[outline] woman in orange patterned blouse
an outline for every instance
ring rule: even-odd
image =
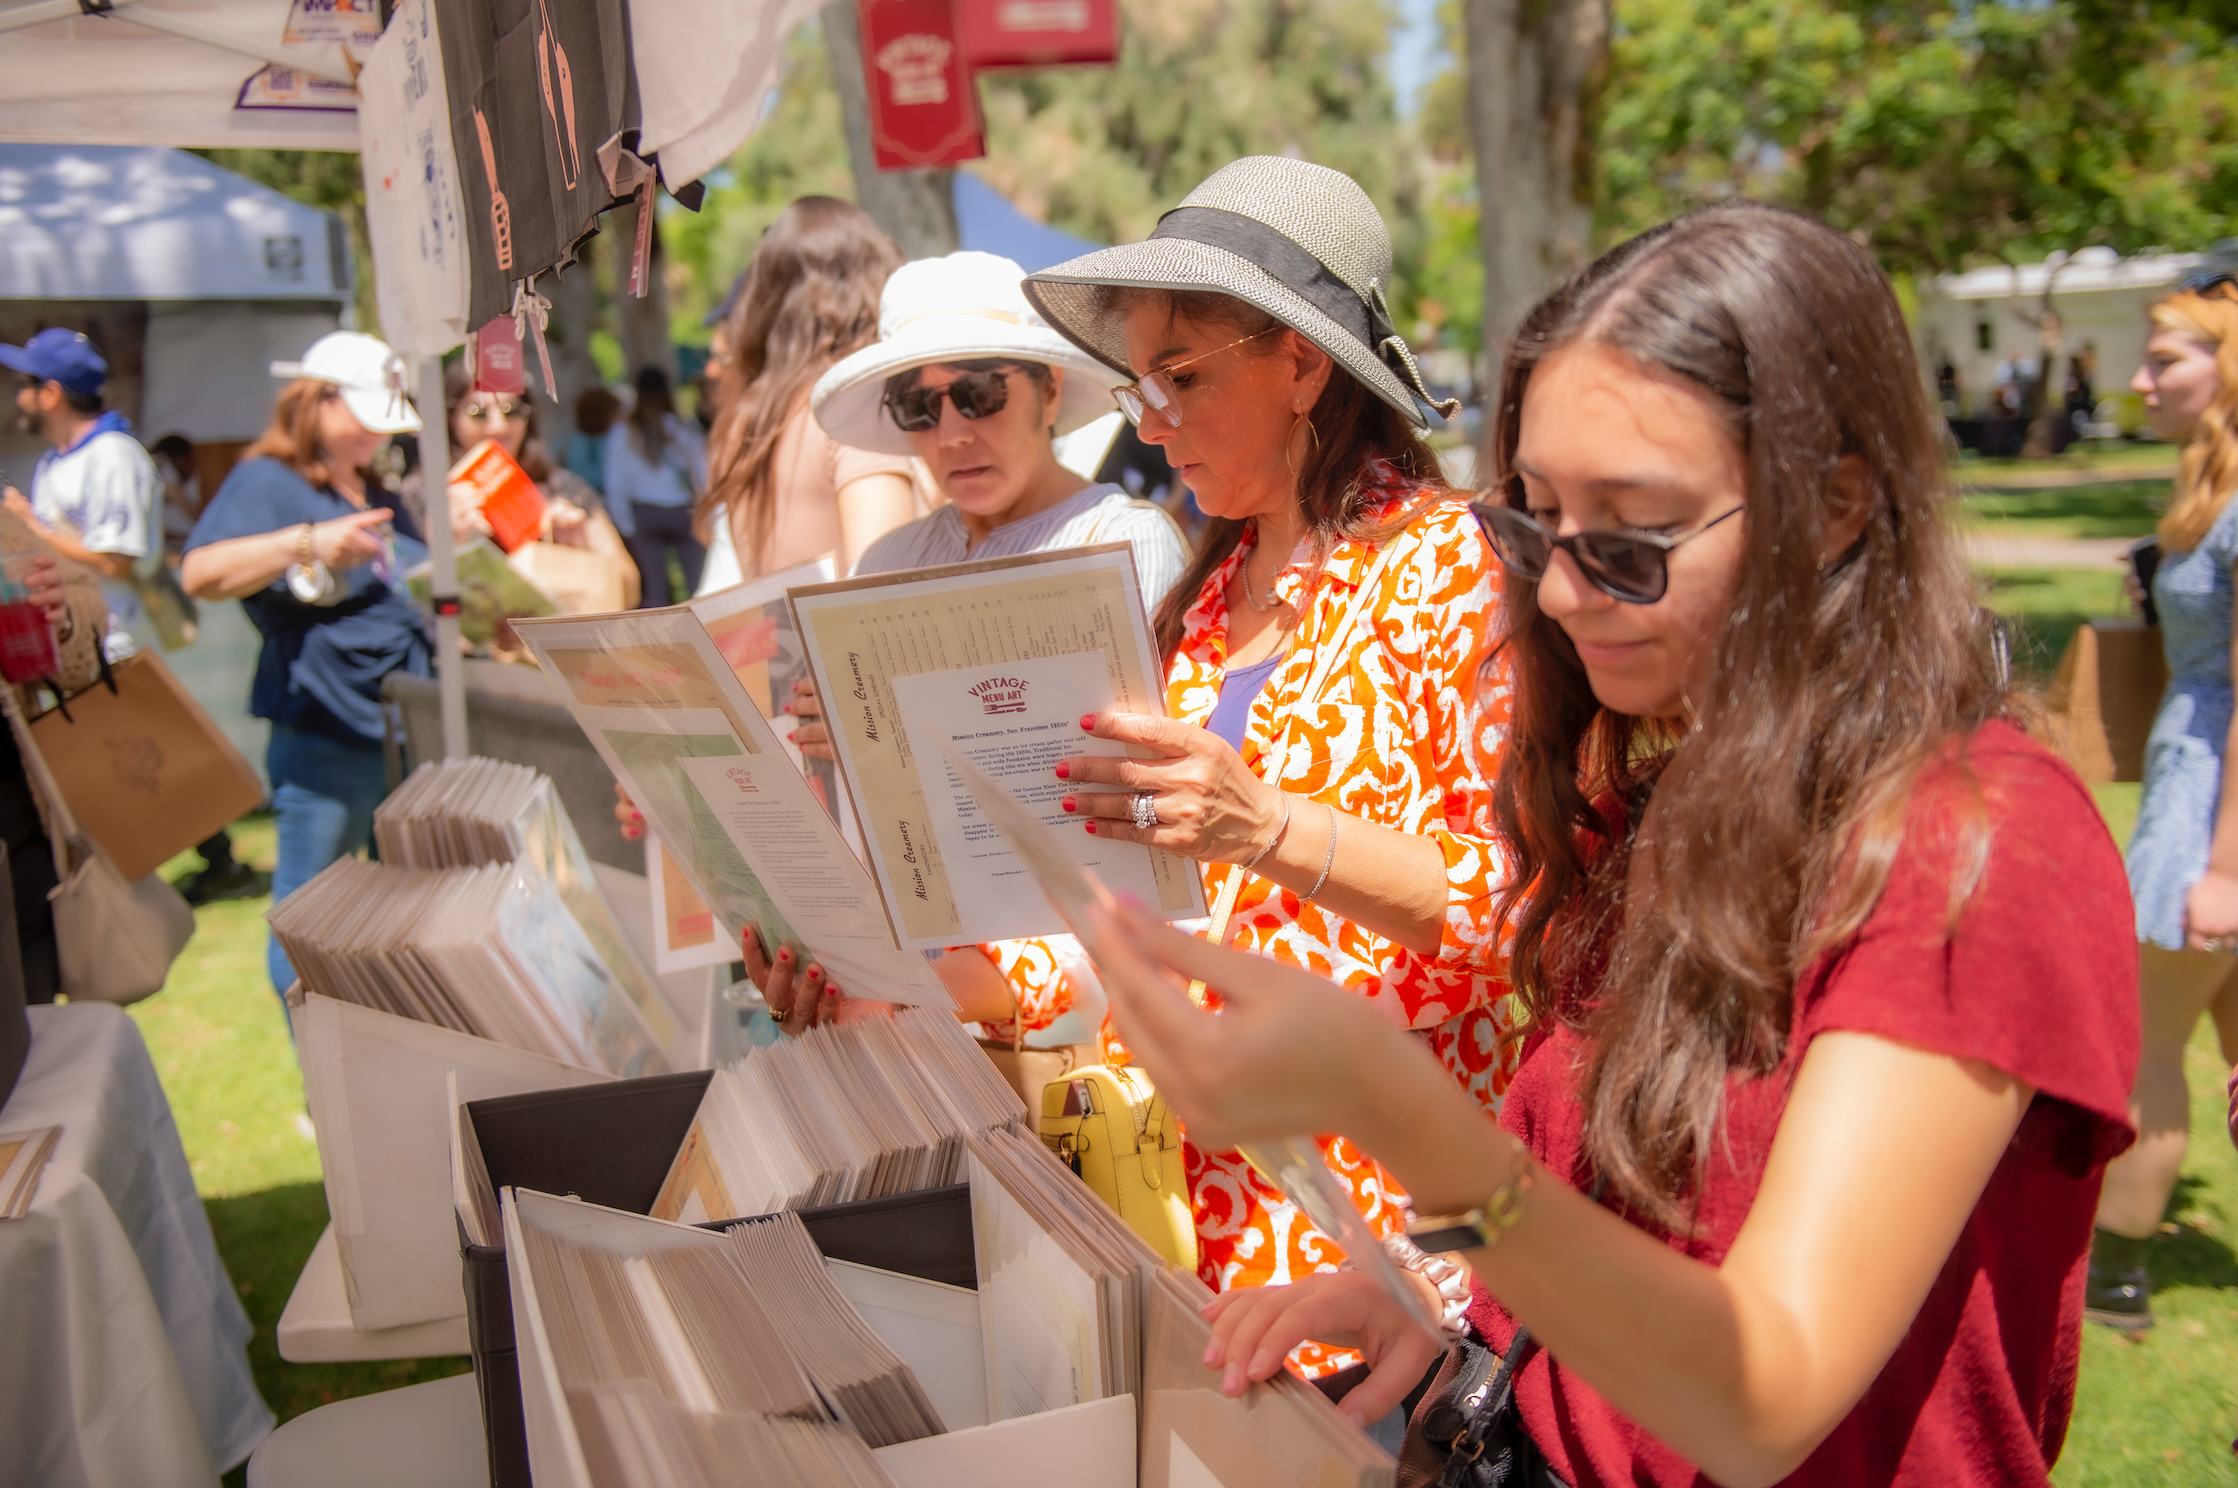
[[[1350,178],[1301,161],[1243,159],[1208,178],[1144,243],[1103,251],[1029,278],[1026,291],[1053,326],[1136,382],[1118,395],[1146,441],[1159,444],[1212,521],[1205,547],[1154,617],[1168,669],[1168,718],[1097,717],[1093,735],[1145,746],[1156,759],[1078,758],[1058,770],[1087,788],[1068,804],[1090,830],[1199,859],[1213,903],[1232,903],[1231,943],[1329,976],[1421,1036],[1456,1079],[1492,1107],[1513,1059],[1488,905],[1503,880],[1486,828],[1490,771],[1506,721],[1497,678],[1478,701],[1496,601],[1495,561],[1416,433],[1426,392],[1382,305],[1391,252],[1381,217]],[[1203,1278],[1218,1289],[1285,1281],[1335,1265],[1331,1245],[1236,1153],[1186,1149]],[[1068,940],[969,947],[938,963],[965,1007],[1015,1008],[1029,1028],[1045,1027],[1068,1008],[1101,1009],[1092,971]],[[1327,1155],[1381,1234],[1403,1230],[1395,1185],[1353,1147],[1334,1141]],[[1309,1346],[1298,1363],[1316,1375],[1352,1357]],[[1104,1055],[1125,1060],[1106,1023]]]
[[[1099,252],[1027,279],[1027,294],[1054,328],[1137,382],[1116,392],[1146,440],[1159,444],[1212,521],[1204,547],[1153,617],[1168,669],[1168,718],[1097,717],[1091,733],[1146,746],[1155,760],[1073,759],[1059,768],[1087,788],[1071,799],[1087,830],[1151,844],[1202,862],[1210,901],[1232,903],[1229,942],[1333,979],[1416,1033],[1489,1111],[1504,1090],[1514,1057],[1489,909],[1505,880],[1490,835],[1490,774],[1507,722],[1504,686],[1485,672],[1496,599],[1495,559],[1418,436],[1421,379],[1384,314],[1378,286],[1390,279],[1389,237],[1370,200],[1344,175],[1295,160],[1242,159],[1207,179],[1146,243]],[[1185,1148],[1202,1278],[1218,1290],[1285,1282],[1335,1267],[1341,1253],[1237,1153]],[[935,962],[962,1015],[1004,1038],[1077,1010],[1099,1023],[1103,994],[1075,941],[1057,937],[956,948]],[[1466,1281],[1406,1245],[1397,1185],[1348,1142],[1324,1143],[1329,1164],[1395,1254],[1439,1279],[1457,1317]],[[837,1017],[840,999],[814,966],[771,965],[749,936],[743,958],[771,1006],[810,1024]],[[1353,1361],[1353,1353],[1307,1344],[1297,1363],[1316,1376]],[[1127,1061],[1106,1021],[1100,1039],[1106,1060]]]

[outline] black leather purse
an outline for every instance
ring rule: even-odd
[[[1519,1328],[1504,1356],[1469,1338],[1452,1347],[1410,1419],[1396,1474],[1397,1488],[1550,1488],[1561,1484],[1524,1428],[1514,1404],[1514,1379],[1536,1345],[1527,1330]]]

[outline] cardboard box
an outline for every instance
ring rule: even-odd
[[[468,1123],[493,1186],[572,1195],[590,1203],[639,1215],[648,1212],[713,1075],[697,1071],[467,1102]],[[826,1257],[969,1290],[977,1286],[968,1187],[957,1186],[806,1211],[800,1217]],[[473,1363],[483,1408],[492,1488],[526,1488],[531,1479],[509,1273],[503,1247],[470,1245],[461,1224],[458,1232]],[[753,1220],[739,1220],[705,1227],[718,1230]]]
[[[1136,1398],[1119,1395],[992,1424],[952,1425],[947,1432],[876,1450],[875,1456],[902,1488],[1136,1488]],[[978,1384],[984,1402],[984,1365],[974,1307],[944,1318],[943,1296],[957,1290],[914,1277],[833,1264],[833,1281],[939,1401],[933,1382]],[[510,1277],[514,1314],[519,1321],[518,1364],[530,1462],[538,1488],[595,1488],[558,1379],[529,1271],[515,1269]],[[517,1240],[523,1215],[533,1215],[544,1228],[566,1230],[580,1242],[640,1250],[719,1243],[703,1227],[697,1228],[612,1212],[550,1195],[515,1189],[504,1214],[509,1243]]]

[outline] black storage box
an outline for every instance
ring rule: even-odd
[[[712,1075],[699,1071],[553,1090],[467,1103],[468,1120],[494,1188],[516,1187],[563,1195],[631,1213],[648,1213],[678,1149],[682,1146]],[[827,1257],[968,1288],[977,1286],[968,1185],[800,1211],[805,1227]],[[463,1279],[471,1353],[483,1415],[492,1488],[531,1488],[505,1251],[467,1243],[462,1226]],[[716,1230],[756,1221],[743,1219],[705,1226]]]

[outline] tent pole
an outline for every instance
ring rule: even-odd
[[[450,524],[447,473],[451,466],[441,357],[427,356],[420,362],[421,463],[430,563],[430,586],[437,613],[434,657],[438,681],[444,758],[462,758],[468,754],[467,728],[454,541]]]

